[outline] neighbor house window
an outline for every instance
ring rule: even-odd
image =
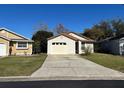
[[[27,46],[27,42],[18,42],[17,44],[17,48],[20,49],[25,49],[29,46]]]
[[[124,51],[124,43],[121,47],[121,50]]]

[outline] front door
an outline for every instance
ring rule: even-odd
[[[75,50],[76,54],[79,54],[79,43],[77,41],[75,44],[75,48],[76,52]]]

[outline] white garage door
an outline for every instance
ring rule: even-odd
[[[51,48],[52,46],[51,50],[51,54],[68,54],[68,46],[66,42],[53,42]]]
[[[6,56],[6,45],[4,44],[0,44],[0,56]]]

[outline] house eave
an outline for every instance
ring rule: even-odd
[[[3,36],[0,36],[0,38],[4,39],[8,41],[10,41],[12,40]]]
[[[4,30],[8,32],[12,33],[25,39],[29,40],[31,39],[27,38],[26,37],[16,33],[11,30],[10,30],[6,28],[2,27],[1,29],[0,27],[0,30]]]
[[[10,41],[21,42],[35,42],[32,40],[12,40]]]
[[[85,40],[80,40],[81,42],[86,43],[95,43],[97,41],[93,41]]]
[[[48,40],[49,40],[53,39],[62,35],[63,36],[64,36],[72,40],[77,41],[79,40],[77,39],[75,39],[68,36],[64,34],[60,34],[60,35],[54,36],[47,39]]]

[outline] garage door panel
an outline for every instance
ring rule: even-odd
[[[58,45],[54,45],[56,46],[52,46],[52,53],[57,54],[68,54],[68,47],[66,46]]]
[[[0,56],[6,56],[6,45],[4,44],[0,44]]]

